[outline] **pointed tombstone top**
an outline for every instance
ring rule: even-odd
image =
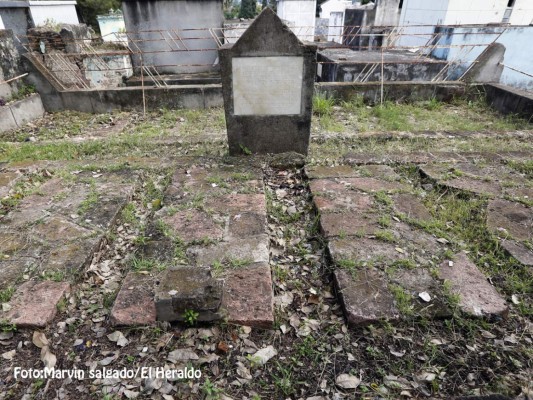
[[[299,55],[303,54],[305,46],[291,30],[288,26],[283,23],[276,13],[269,8],[265,8],[261,13],[248,28],[232,47],[233,54],[242,54],[262,56],[267,56],[271,54],[280,55],[286,54],[289,55]]]

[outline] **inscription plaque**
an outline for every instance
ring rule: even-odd
[[[301,113],[302,82],[303,72],[303,57],[239,57],[233,58],[232,70],[233,82],[234,115],[296,115]]]

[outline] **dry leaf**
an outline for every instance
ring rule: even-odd
[[[7,352],[6,352],[2,354],[2,358],[6,360],[12,360],[14,357],[16,353],[16,350],[12,350]]]
[[[48,340],[43,332],[35,331],[34,330],[32,341],[35,346],[42,349],[44,347],[49,345],[49,341]]]
[[[57,361],[57,360],[56,356],[52,353],[51,352],[48,346],[44,346],[41,350],[41,360],[42,360],[45,367],[46,368],[50,369],[54,368]]]
[[[106,336],[110,341],[115,342],[116,342],[118,346],[122,347],[126,346],[129,342],[125,337],[122,332],[118,331],[116,331]]]
[[[264,365],[270,359],[278,354],[276,350],[273,346],[270,345],[265,348],[259,350],[253,355],[254,357],[254,362],[257,364]]]
[[[340,374],[336,379],[336,384],[341,387],[347,389],[354,389],[358,387],[360,383],[360,379],[354,376],[347,374]]]

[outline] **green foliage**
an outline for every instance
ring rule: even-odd
[[[205,395],[205,399],[208,400],[214,400],[219,399],[222,392],[222,390],[221,389],[216,387],[214,383],[209,380],[207,377],[202,387],[202,391]]]
[[[331,97],[324,93],[318,92],[313,98],[313,113],[321,117],[327,115],[327,116],[331,115],[333,111],[333,107],[335,103],[335,98]]]
[[[10,301],[13,294],[14,294],[15,290],[13,287],[7,287],[6,289],[0,290],[0,303],[6,303]]]
[[[191,309],[187,309],[182,315],[182,316],[184,319],[184,320],[188,325],[193,326],[196,324],[199,314],[199,313]]]
[[[23,99],[33,93],[35,93],[35,86],[33,85],[21,85],[16,93],[12,93],[10,100],[11,101],[17,101]]]
[[[82,18],[83,22],[89,25],[97,32],[99,32],[99,26],[96,17],[99,15],[104,15],[108,14],[110,10],[116,10],[121,8],[121,0],[80,0],[77,2]]]
[[[256,1],[254,0],[242,0],[239,14],[239,18],[243,18],[248,19],[254,18],[256,15]]]

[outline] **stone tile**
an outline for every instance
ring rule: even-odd
[[[387,181],[398,180],[401,178],[394,170],[393,168],[387,165],[382,165],[376,164],[378,165],[366,165],[360,168],[361,175],[369,175],[376,178],[387,180]]]
[[[15,231],[6,230],[4,231],[0,231],[0,253],[5,256],[6,255],[10,257],[21,251],[26,249],[32,245],[30,239],[26,237],[22,234]]]
[[[233,193],[231,194],[224,195],[214,198],[206,199],[205,204],[206,208],[215,212],[224,214],[231,213],[249,212],[264,215],[266,215],[266,202],[264,194],[237,194]]]
[[[37,223],[31,230],[32,234],[36,237],[42,238],[44,240],[49,243],[74,241],[79,239],[88,237],[92,235],[93,231],[82,227],[71,222],[63,218],[55,216],[43,219],[41,223]]]
[[[18,171],[8,171],[4,172],[0,172],[0,199],[8,194],[10,190],[15,184],[23,175],[23,174]]]
[[[388,284],[386,276],[373,269],[365,269],[357,271],[353,275],[343,269],[334,270],[334,279],[338,295],[344,307],[346,319],[349,326],[354,327],[366,324],[374,323],[381,320],[394,320],[399,318],[399,313],[395,305],[395,301],[393,296],[388,289]]]
[[[409,257],[404,253],[397,252],[394,244],[367,238],[352,238],[337,239],[337,238],[329,240],[328,247],[329,252],[333,260],[338,263],[343,260],[349,260],[359,262],[367,262],[378,263],[384,266]]]
[[[274,321],[272,280],[270,268],[267,262],[229,270],[225,273],[225,279],[224,296],[223,298],[222,307],[227,313],[228,322],[248,326],[263,328],[267,329],[272,328]]]
[[[239,260],[257,263],[258,262],[269,263],[269,237],[265,235],[252,236],[254,237],[242,238],[221,242],[207,246],[192,246],[187,249],[187,256],[193,265],[202,266],[212,266],[214,262],[222,262],[230,260]]]
[[[56,305],[61,299],[70,289],[70,285],[65,282],[42,281],[44,282],[30,281],[21,285],[17,290],[11,302],[12,309],[4,315],[8,321],[20,328],[31,327],[43,328],[53,320],[57,311]]]
[[[378,223],[378,215],[375,213],[369,213],[363,214],[359,212],[346,212],[342,213],[328,213],[320,215],[320,225],[323,235],[329,238],[336,236],[357,236],[373,234],[379,229]]]
[[[129,272],[123,281],[122,286],[117,296],[110,314],[110,320],[113,325],[124,326],[132,326],[149,325],[155,323],[156,319],[156,310],[154,300],[154,293],[153,289],[154,283],[154,278],[148,275],[140,274],[133,272]]]
[[[162,272],[158,277],[155,289],[155,303],[157,320],[162,321],[184,321],[183,314],[188,310],[192,310],[198,313],[197,320],[205,322],[218,320],[223,317],[220,311],[223,293],[223,280],[214,279],[211,274],[211,270],[207,268],[184,266],[170,268]]]
[[[455,178],[438,182],[440,185],[448,187],[452,189],[459,190],[476,194],[492,197],[501,195],[502,191],[501,185],[497,182],[481,180],[475,178],[465,177],[461,177],[459,178]]]
[[[373,208],[374,202],[373,197],[365,193],[354,191],[348,191],[344,190],[333,194],[320,195],[322,194],[313,195],[313,200],[317,208],[320,213],[332,212],[349,210],[350,211],[367,211]]]
[[[265,215],[261,215],[250,212],[245,212],[229,216],[228,231],[228,239],[235,238],[246,238],[248,237],[267,233],[266,224],[267,223]]]
[[[503,248],[522,264],[528,266],[533,266],[533,251],[527,248],[522,244],[518,242],[511,240],[501,240],[501,244]]]
[[[319,195],[323,195],[327,193],[332,193],[330,194],[336,195],[339,193],[346,192],[349,190],[345,184],[340,183],[336,180],[328,179],[315,179],[310,182],[309,185],[311,192],[314,196]]]
[[[84,220],[88,220],[90,225],[94,226],[99,229],[108,229],[115,224],[116,220],[124,206],[130,201],[135,186],[129,184],[109,183],[110,184],[98,185],[97,190],[98,196],[98,200],[95,205],[88,210],[82,217]]]
[[[348,153],[344,158],[345,162],[351,165],[382,164],[400,163],[402,164],[413,163],[418,164],[432,162],[436,158],[430,153],[418,153],[414,152],[412,153],[400,153],[378,154],[354,153]]]
[[[74,275],[82,274],[91,261],[95,252],[97,251],[104,235],[100,235],[94,238],[89,238],[58,246],[55,246],[51,249],[46,261],[43,261],[39,268],[39,272],[49,272],[60,271]]]
[[[0,260],[0,288],[5,288],[11,286],[15,286],[20,280],[25,271],[31,268],[36,267],[40,264],[40,260],[38,258],[28,257],[16,257],[18,258]]]
[[[224,233],[224,229],[221,222],[217,223],[210,215],[202,211],[194,209],[179,211],[172,215],[168,215],[168,209],[163,209],[157,213],[156,217],[172,230],[171,231],[186,243],[207,239],[216,240],[222,239]]]
[[[407,193],[400,193],[392,196],[393,204],[393,208],[395,212],[403,214],[410,219],[413,219],[423,221],[429,221],[432,219],[431,215],[427,209],[417,196],[413,194]]]
[[[360,176],[359,171],[348,165],[340,165],[335,167],[315,166],[306,166],[305,169],[306,174],[309,179],[337,178],[348,177],[356,177]]]
[[[428,318],[441,318],[450,317],[452,313],[447,304],[447,300],[443,292],[442,286],[425,268],[418,268],[414,269],[400,269],[392,275],[391,282],[397,284],[409,293],[412,298],[412,305],[414,314]],[[420,298],[419,294],[426,291],[431,297],[430,301],[426,302]]]
[[[362,178],[347,178],[341,181],[347,186],[354,189],[358,189],[366,192],[389,191],[407,191],[411,189],[408,186],[401,183],[396,182],[392,182],[374,178],[369,178],[366,177]]]
[[[504,300],[497,291],[487,280],[485,276],[468,257],[464,252],[455,254],[452,267],[447,260],[440,266],[439,273],[439,277],[450,282],[452,292],[459,295],[459,306],[463,312],[474,316],[497,315],[507,316],[508,308]]]
[[[499,236],[504,236],[506,232],[513,238],[520,241],[533,240],[533,209],[521,204],[501,199],[496,199],[489,202],[487,209],[487,226],[490,231]]]

